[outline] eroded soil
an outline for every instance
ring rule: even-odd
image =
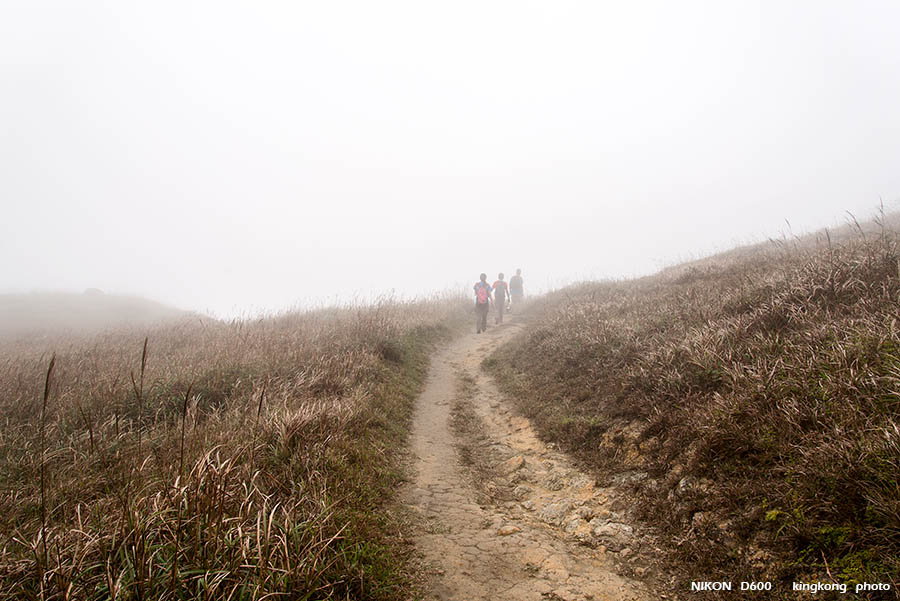
[[[624,577],[619,566],[633,558],[634,531],[611,507],[608,490],[597,488],[593,479],[573,468],[565,456],[547,447],[537,438],[527,419],[514,414],[479,364],[491,350],[515,333],[520,325],[511,323],[489,329],[484,335],[466,334],[434,358],[426,387],[418,401],[411,440],[413,480],[400,497],[421,525],[414,542],[427,563],[426,599],[437,600],[607,600],[639,600],[657,598],[644,583]],[[470,380],[471,407],[480,420],[486,440],[478,443],[493,468],[477,476],[461,464],[456,441],[449,423],[460,377]]]

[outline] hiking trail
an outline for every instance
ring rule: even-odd
[[[419,526],[413,541],[426,562],[426,600],[559,600],[641,600],[654,598],[645,584],[616,574],[615,563],[633,557],[629,544],[632,527],[619,522],[604,489],[597,488],[593,479],[573,468],[567,457],[540,442],[527,419],[513,413],[490,378],[480,368],[482,359],[523,327],[514,322],[492,327],[484,334],[466,334],[434,356],[424,390],[417,401],[411,437],[412,478],[401,494],[401,501],[413,514]],[[488,478],[477,485],[469,467],[462,465],[449,419],[461,376],[468,378],[475,388],[471,403],[488,440],[478,445],[494,465]],[[599,545],[595,532],[605,537]],[[503,490],[510,494],[491,494]]]

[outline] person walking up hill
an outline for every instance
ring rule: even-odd
[[[504,275],[502,272],[498,274],[498,279],[493,283],[494,297],[494,304],[496,312],[495,323],[499,324],[503,322],[503,317],[509,297],[509,286],[504,280]]]
[[[487,329],[487,315],[490,307],[492,287],[487,282],[487,275],[481,272],[479,281],[474,286],[476,318],[476,333],[481,333]]]
[[[517,307],[522,301],[524,297],[524,286],[523,279],[521,275],[521,269],[517,269],[515,275],[509,280],[509,290],[511,297],[511,305]]]

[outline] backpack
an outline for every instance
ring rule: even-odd
[[[476,304],[484,304],[488,303],[489,297],[489,289],[488,285],[483,284],[479,285],[476,285]]]

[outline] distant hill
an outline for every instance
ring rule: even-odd
[[[72,293],[33,293],[0,295],[0,338],[7,338],[30,334],[46,334],[62,332],[87,332],[101,330],[112,326],[145,325],[181,318],[191,313],[139,297],[108,295],[96,289],[87,289],[84,294]]]

